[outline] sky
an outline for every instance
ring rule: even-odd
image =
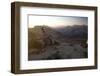
[[[28,18],[29,16],[28,20],[29,19],[28,25],[29,23],[29,28],[33,28],[34,26],[41,25],[46,25],[50,27],[56,28],[57,27],[67,26],[71,25],[69,26],[78,25],[87,25],[88,23],[88,18],[86,17],[78,17],[64,16],[50,16],[44,15],[46,16],[42,15],[29,15]]]

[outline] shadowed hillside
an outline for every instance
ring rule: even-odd
[[[88,26],[86,25],[72,25],[74,26],[69,26],[58,28],[55,29],[60,32],[68,38],[76,38],[87,39],[88,34],[87,36],[88,32]]]
[[[88,38],[88,26],[86,25],[72,25],[74,26],[69,26],[58,28],[55,29],[63,34],[66,41],[66,42],[73,43],[81,43],[79,42],[84,43],[86,43]]]

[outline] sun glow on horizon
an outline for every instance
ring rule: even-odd
[[[38,26],[43,25],[47,25],[47,26],[55,28],[55,27],[59,27],[73,25],[87,25],[88,23],[88,18],[86,17],[77,17],[63,16],[64,17],[60,16],[51,16],[37,15],[29,15],[29,22],[28,26],[29,28],[33,28],[35,26],[40,25]]]

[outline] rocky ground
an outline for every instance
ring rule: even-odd
[[[63,43],[59,45],[49,46],[41,50],[44,52],[42,52],[37,54],[33,54],[31,53],[29,57],[29,60],[43,60],[56,59],[70,59],[83,58],[87,58],[87,48],[84,48],[78,44],[74,45],[72,45],[65,43]]]

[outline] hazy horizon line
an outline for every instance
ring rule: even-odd
[[[44,24],[46,25],[41,24],[43,25],[35,25],[32,27],[27,27],[29,28],[33,28],[37,26],[47,26],[53,28],[58,28],[63,27],[76,26],[86,26],[88,25],[84,24],[79,25],[81,24],[77,25],[79,24],[70,25],[66,25],[54,26],[54,27]]]

